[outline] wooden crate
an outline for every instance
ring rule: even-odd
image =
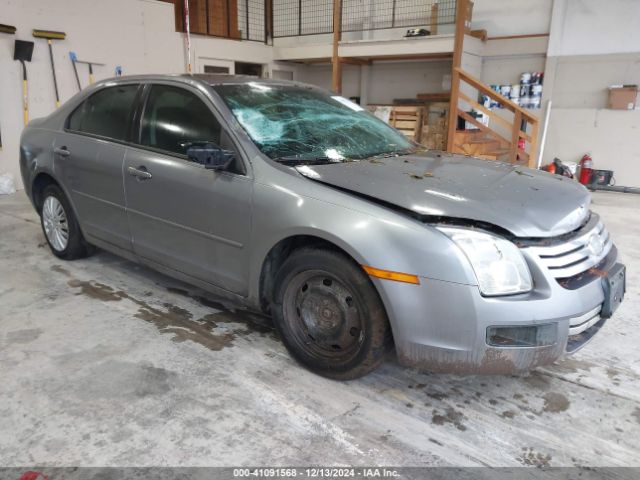
[[[422,130],[419,142],[428,149],[439,150],[446,150],[447,125],[449,104],[444,102],[436,102],[428,105],[424,108]]]
[[[421,134],[422,127],[423,107],[415,106],[394,106],[390,113],[389,124],[400,131],[405,135],[413,140],[419,142]]]

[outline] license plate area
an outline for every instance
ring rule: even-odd
[[[604,293],[604,302],[602,307],[601,316],[603,318],[610,318],[614,312],[622,302],[626,291],[626,268],[623,264],[617,263],[608,271],[606,276],[602,278],[602,282]]]

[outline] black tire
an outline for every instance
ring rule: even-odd
[[[371,281],[359,265],[340,253],[316,248],[303,248],[293,252],[285,261],[276,275],[274,296],[272,310],[276,327],[285,345],[293,357],[310,370],[322,376],[338,380],[350,380],[366,375],[380,365],[391,343],[391,333],[387,315],[381,300]]]
[[[42,203],[40,211],[41,226],[46,240],[53,254],[62,259],[67,260],[72,260],[86,257],[92,254],[95,250],[86,241],[83,236],[72,208],[67,198],[59,186],[52,184],[44,188],[42,195]],[[45,226],[45,216],[43,210],[48,197],[54,197],[61,205],[65,215],[68,234],[68,238],[65,248],[61,249],[56,248],[48,236]]]

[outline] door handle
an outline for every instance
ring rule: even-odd
[[[152,178],[152,174],[146,170],[147,169],[143,166],[136,168],[132,167],[128,167],[127,170],[128,174],[133,176],[137,178],[139,180],[145,180],[150,179]]]
[[[64,146],[62,147],[58,147],[54,148],[54,152],[55,154],[63,157],[67,157],[71,155],[71,152],[66,148],[68,147]]]

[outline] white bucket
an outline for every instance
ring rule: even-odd
[[[532,96],[541,96],[542,94],[542,90],[543,88],[541,84],[536,84],[531,86],[531,92]]]
[[[541,108],[541,96],[533,96],[535,97],[530,97],[529,109],[530,108],[537,109]]]

